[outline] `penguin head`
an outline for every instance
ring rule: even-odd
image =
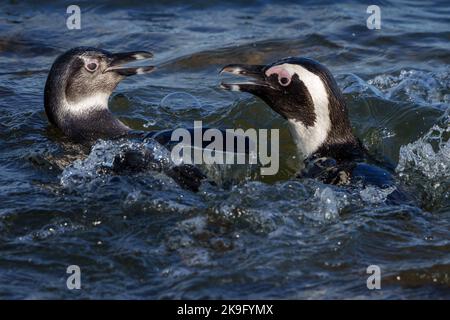
[[[249,81],[234,83],[222,82],[221,87],[226,90],[247,92],[259,97],[270,107],[288,121],[292,134],[301,154],[306,157],[324,147],[328,147],[334,144],[342,144],[350,141],[353,143],[355,139],[352,133],[345,102],[341,93],[330,71],[323,65],[311,59],[305,58],[287,58],[268,65],[253,65],[233,64],[225,66],[221,72],[248,77]]]
[[[124,64],[143,59],[148,59],[153,56],[150,52],[142,51],[118,53],[112,53],[99,49],[87,47],[78,47],[65,52],[56,59],[52,66],[46,82],[44,98],[45,109],[50,122],[58,126],[68,117],[86,114],[94,110],[107,109],[108,98],[121,80],[128,76],[148,73],[154,70],[154,66],[132,67],[124,66]]]

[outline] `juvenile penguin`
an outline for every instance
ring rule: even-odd
[[[126,66],[128,63],[153,57],[152,53],[145,51],[138,51],[118,53],[112,53],[101,49],[86,47],[78,47],[67,51],[58,57],[53,64],[49,73],[45,86],[44,101],[45,111],[50,123],[57,127],[72,140],[79,142],[91,142],[100,138],[111,139],[122,137],[145,138],[152,137],[155,133],[137,132],[132,130],[113,115],[108,108],[108,99],[121,80],[131,75],[151,73],[155,66],[144,66],[134,67]],[[114,167],[116,171],[130,170],[157,169],[163,171],[183,187],[196,191],[205,177],[195,166],[185,165],[164,167],[154,159],[153,155],[148,150],[138,151],[130,150],[116,157]]]
[[[365,185],[374,185],[384,188],[394,185],[394,178],[390,169],[381,168],[378,161],[372,158],[360,141],[352,132],[345,100],[331,72],[323,65],[310,58],[286,58],[269,65],[252,65],[234,64],[225,66],[221,72],[248,77],[249,81],[234,83],[222,82],[221,87],[226,90],[247,92],[259,97],[276,112],[286,119],[295,144],[299,154],[304,160],[305,168],[301,171],[300,176],[318,179],[325,183],[343,185],[358,183]]]
[[[107,138],[120,136],[132,130],[111,114],[108,108],[108,99],[121,80],[128,76],[149,73],[154,70],[155,66],[127,67],[122,65],[138,60],[148,59],[153,56],[150,52],[142,51],[119,53],[114,54],[104,50],[86,47],[76,47],[59,56],[53,64],[45,84],[44,103],[46,114],[50,122],[61,130],[65,135],[74,140],[78,141],[95,140],[99,138]]]

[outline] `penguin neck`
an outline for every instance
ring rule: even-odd
[[[129,132],[131,129],[124,124],[111,113],[108,108],[99,108],[97,105],[92,107],[88,107],[83,113],[72,113],[65,116],[65,120],[61,124],[61,128],[65,134],[69,136],[73,139],[82,141],[87,140],[92,141],[100,138],[107,139],[119,137]]]
[[[330,101],[325,99],[315,104],[314,108],[316,117],[314,125],[308,126],[301,121],[293,119],[288,119],[289,128],[299,155],[304,160],[313,157],[330,157],[339,160],[349,160],[356,157],[362,156],[364,152],[364,148],[357,138],[353,135],[344,100]],[[331,102],[338,103],[330,106]]]
[[[73,101],[65,97],[59,101],[60,105],[52,110],[59,110],[54,118],[57,126],[68,136],[72,139],[77,141],[94,140],[101,138],[112,138],[126,134],[131,129],[124,124],[111,113],[108,107],[108,101],[110,94],[104,93],[98,93],[91,96]]]

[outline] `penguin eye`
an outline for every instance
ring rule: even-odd
[[[291,81],[291,74],[285,70],[283,68],[278,74],[278,81],[280,85],[285,87],[289,85]]]
[[[281,77],[281,75],[278,79],[279,84],[282,86],[288,86],[290,83],[291,81],[292,80],[286,77]]]
[[[97,70],[98,66],[98,64],[94,62],[91,62],[87,64],[86,63],[85,67],[89,72],[93,72]]]
[[[279,85],[286,87],[290,84],[292,76],[290,72],[286,70],[284,66],[277,65],[277,66],[272,67],[265,72],[266,76],[269,77],[274,74],[278,77],[278,81]]]

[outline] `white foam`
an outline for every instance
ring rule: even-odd
[[[450,68],[448,66],[442,70],[435,72],[429,72],[418,70],[401,70],[398,75],[381,74],[367,81],[367,83],[376,87],[384,94],[386,99],[401,101],[411,101],[420,104],[431,104],[433,105],[446,104],[450,103],[450,96],[448,93],[448,77]]]

